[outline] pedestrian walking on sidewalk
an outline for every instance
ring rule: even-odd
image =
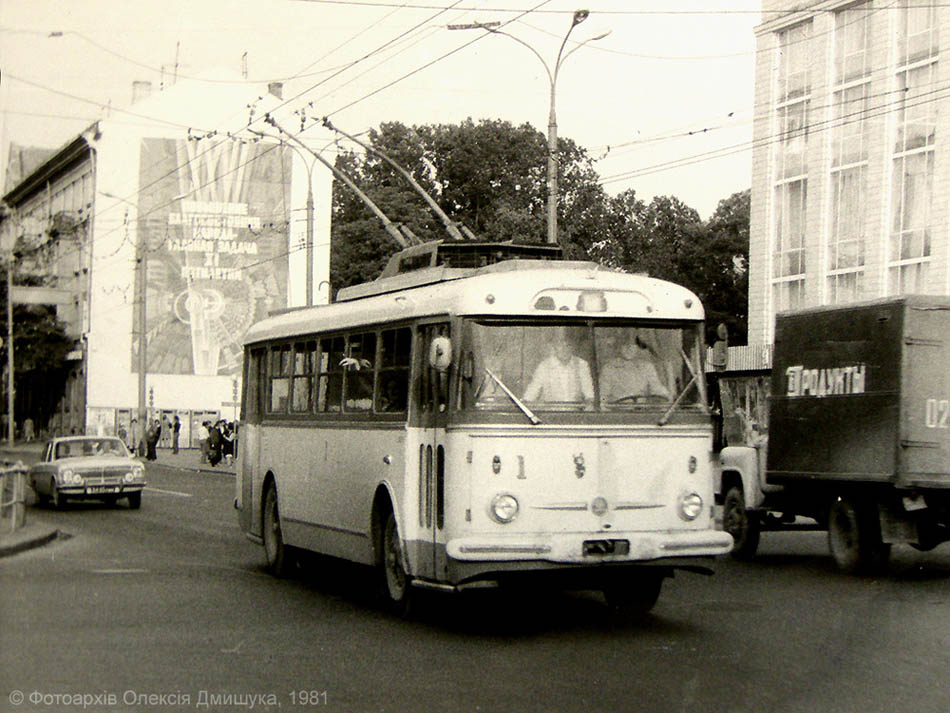
[[[223,438],[221,430],[221,421],[218,421],[209,428],[209,462],[212,466],[216,466],[222,459],[222,450]]]
[[[147,450],[146,455],[146,459],[152,461],[157,459],[156,447],[161,435],[161,426],[160,422],[156,417],[153,421],[146,434],[146,444]]]
[[[200,452],[200,463],[207,463],[209,460],[210,450],[209,431],[210,421],[203,421],[198,430],[198,436]]]
[[[178,415],[176,414],[173,419],[171,428],[172,434],[172,453],[176,455],[179,451],[179,440],[181,425],[181,423]]]

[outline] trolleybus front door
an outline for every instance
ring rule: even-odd
[[[420,490],[419,495],[420,513],[420,526],[425,541],[420,562],[420,575],[427,578],[439,579],[445,568],[445,556],[443,531],[445,510],[445,428],[449,404],[449,380],[452,351],[449,323],[421,325],[420,342],[422,346],[421,398],[423,435],[420,447]]]

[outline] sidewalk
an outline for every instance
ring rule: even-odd
[[[57,538],[66,535],[53,526],[44,521],[45,509],[29,507],[33,502],[33,491],[27,486],[26,491],[27,507],[24,526],[13,532],[10,531],[10,522],[8,518],[0,518],[0,558],[47,544]],[[216,473],[233,476],[236,472],[234,463],[228,465],[224,461],[213,467],[207,463],[200,463],[201,456],[199,449],[183,449],[174,455],[170,449],[158,448],[155,464],[197,473]],[[27,466],[38,460],[42,453],[44,443],[35,441],[30,443],[17,442],[10,446],[5,442],[0,443],[0,462],[12,462],[21,461]]]

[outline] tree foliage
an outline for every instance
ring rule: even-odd
[[[744,191],[721,201],[712,217],[704,222],[696,211],[673,196],[655,196],[648,204],[630,190],[608,197],[588,153],[569,139],[558,139],[559,239],[567,257],[594,260],[610,267],[670,280],[692,289],[704,303],[711,333],[719,322],[727,323],[733,344],[745,343],[750,191]],[[369,133],[369,143],[405,168],[453,220],[465,224],[480,240],[543,243],[546,238],[547,143],[544,136],[529,125],[515,126],[506,121],[468,120],[459,124],[407,127],[399,122],[385,123]],[[374,215],[352,192],[338,181],[334,183],[331,252],[331,280],[334,289],[374,279],[398,246]],[[372,153],[346,152],[336,162],[392,221],[404,224],[422,241],[448,237],[440,222],[406,180],[384,160]]]
[[[30,416],[39,423],[45,423],[56,407],[66,382],[68,369],[67,355],[74,348],[75,342],[67,333],[64,325],[57,317],[55,307],[48,305],[13,304],[14,376],[16,387],[16,415],[21,417]],[[50,247],[57,236],[52,230],[49,241],[38,247],[27,248],[19,240],[14,252],[16,268],[13,275],[14,284],[21,286],[38,287],[51,285],[51,279],[47,276],[33,271],[34,262],[43,260],[42,252]],[[7,290],[5,285],[0,294],[0,335],[3,339],[3,363],[8,364]]]

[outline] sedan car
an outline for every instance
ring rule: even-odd
[[[134,458],[119,438],[86,436],[53,438],[46,444],[42,459],[31,467],[29,474],[29,482],[41,504],[52,500],[54,507],[61,508],[69,499],[100,500],[112,505],[121,498],[126,498],[131,509],[138,509],[141,505],[142,492],[146,484],[144,464]]]

